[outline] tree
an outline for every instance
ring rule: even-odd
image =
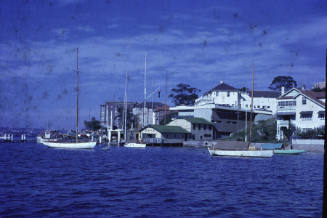
[[[324,88],[314,87],[316,88],[312,88],[311,91],[316,92],[321,92],[327,90]]]
[[[186,84],[181,83],[177,85],[176,88],[171,89],[171,93],[172,92],[169,96],[171,98],[172,98],[175,105],[193,105],[195,101],[198,97],[198,94],[201,90],[194,88],[187,84]]]
[[[280,90],[282,86],[283,87],[285,88],[285,92],[286,91],[294,87],[297,87],[297,82],[290,76],[278,76],[276,77],[275,77],[269,87],[269,89],[274,90]]]
[[[250,90],[246,87],[243,87],[239,90],[243,92],[248,92]]]
[[[101,127],[100,121],[96,120],[95,117],[92,117],[91,121],[84,121],[84,124],[86,128],[90,130],[95,131],[99,130]]]
[[[127,129],[131,128],[133,126],[134,128],[137,124],[137,117],[133,114],[131,109],[129,108],[127,108],[127,111],[126,116],[127,114],[126,121]],[[115,118],[116,120],[118,117],[120,125],[123,126],[124,120],[124,106],[122,105],[123,106],[119,106],[117,109],[118,114],[117,115]]]

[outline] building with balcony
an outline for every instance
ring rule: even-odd
[[[237,108],[246,109],[251,109],[251,102],[252,92],[235,88],[221,81],[220,84],[205,93],[195,101],[195,106],[199,106],[209,104],[213,104],[221,106]],[[272,91],[253,91],[253,108],[255,109],[269,111],[273,116],[276,112],[276,99],[280,96],[280,92]]]
[[[279,140],[283,139],[283,133],[281,129],[283,127],[289,128],[289,125],[294,125],[295,127],[305,131],[311,129],[321,127],[325,125],[325,92],[315,92],[307,90],[303,90],[295,88],[292,88],[277,99],[277,133],[276,138]]]

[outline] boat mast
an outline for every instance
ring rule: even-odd
[[[143,125],[142,127],[146,126],[145,125],[145,117],[146,101],[146,65],[147,55],[145,52],[145,64],[144,79],[144,100],[143,115]]]
[[[125,144],[127,141],[127,82],[128,76],[126,71],[125,80],[125,88],[124,103],[124,134]]]
[[[76,69],[76,80],[77,84],[76,91],[76,100],[77,98],[76,105],[77,105],[76,108],[76,115],[77,113],[76,118],[76,143],[78,143],[78,132],[79,124],[78,126],[79,122],[79,106],[78,108],[79,104],[79,77],[78,60],[78,47],[76,50],[77,54]]]
[[[253,111],[253,97],[254,81],[254,64],[252,64],[252,89],[251,93],[252,91],[251,96],[251,106],[250,121],[250,125],[249,140],[249,146],[251,145],[252,139],[252,129],[253,121],[252,123]]]

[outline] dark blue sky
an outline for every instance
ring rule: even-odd
[[[148,54],[148,68],[147,87],[149,91],[160,86],[164,97],[165,81],[165,72],[168,76],[168,90],[180,82],[187,83],[202,90],[202,93],[217,85],[221,80],[238,88],[245,86],[250,88],[251,80],[251,65],[255,64],[255,86],[257,90],[266,90],[275,76],[282,75],[292,76],[300,86],[312,87],[314,83],[325,80],[325,55],[327,44],[327,0],[309,1],[204,1],[181,0],[177,1],[123,0],[64,0],[34,1],[28,0],[4,1],[0,2],[0,73],[0,126],[23,126],[46,127],[48,120],[52,128],[73,128],[75,124],[75,48],[80,47],[80,108],[81,112],[80,123],[90,115],[99,118],[99,105],[106,101],[123,100],[124,80],[125,71],[129,73],[128,94],[129,100],[143,101],[143,93],[144,53]],[[155,100],[164,102],[164,98]]]

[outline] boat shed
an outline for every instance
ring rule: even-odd
[[[142,141],[147,144],[161,144],[178,145],[182,145],[183,142],[188,140],[191,139],[191,133],[183,128],[179,126],[154,125],[150,125],[145,127],[140,131]]]

